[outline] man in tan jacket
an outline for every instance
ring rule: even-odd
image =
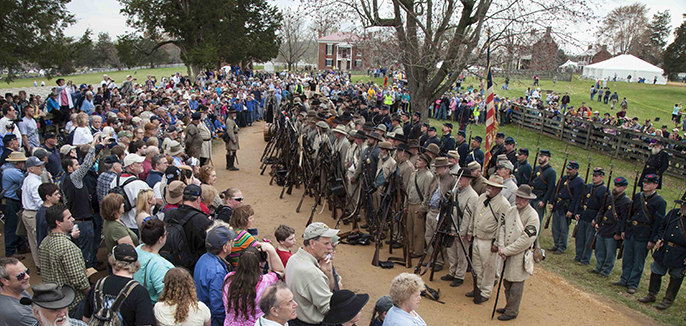
[[[524,282],[533,272],[533,263],[530,262],[528,272],[524,261],[525,253],[531,249],[537,237],[540,223],[536,210],[529,205],[529,201],[537,196],[531,193],[531,188],[526,184],[520,186],[516,192],[515,205],[507,211],[504,219],[501,224],[498,240],[498,254],[505,260],[504,281],[506,300],[506,307],[495,310],[502,315],[497,318],[503,321],[514,319],[518,316],[519,308],[524,288]]]
[[[407,194],[405,203],[405,207],[408,215],[407,220],[407,226],[409,237],[412,258],[418,258],[423,254],[425,239],[424,241],[425,227],[425,218],[426,212],[420,212],[420,207],[425,198],[428,196],[429,189],[434,179],[433,173],[428,168],[432,158],[426,154],[420,154],[417,160],[417,169],[410,175],[407,187]]]
[[[459,236],[463,238],[464,243],[467,244],[467,235],[470,223],[478,201],[479,196],[472,188],[470,184],[473,177],[469,169],[460,169],[456,171],[451,170],[451,174],[459,177],[457,190],[454,200],[458,202],[458,207],[454,209],[453,216],[455,223],[459,229],[451,228],[453,233],[459,231]],[[446,281],[451,281],[450,287],[456,287],[463,284],[468,264],[465,254],[465,250],[463,249],[459,239],[455,239],[450,247],[447,248],[447,252],[449,261],[449,273],[440,279]]]
[[[492,290],[496,272],[496,261],[498,249],[497,250],[496,241],[498,234],[498,228],[502,218],[510,207],[509,202],[502,196],[501,191],[503,187],[503,181],[501,177],[497,175],[493,175],[490,179],[486,181],[487,187],[487,191],[479,197],[473,217],[470,223],[467,237],[470,242],[473,242],[472,260],[476,274],[478,275],[477,285],[481,292],[483,302],[489,300]],[[474,290],[466,294],[467,297],[474,297]]]
[[[451,164],[446,157],[437,157],[431,165],[435,170],[436,175],[420,208],[420,212],[426,213],[426,218],[425,239],[427,247],[427,256],[430,257],[433,253],[431,240],[437,229],[441,202],[443,197],[447,192],[451,191],[455,183],[455,178],[449,172]],[[442,257],[448,254],[444,252],[445,255],[438,254],[436,260],[435,271],[439,271],[443,269],[444,262]],[[442,251],[446,250],[442,246]]]
[[[482,174],[482,168],[480,164],[476,161],[472,161],[466,166],[472,172],[473,178],[471,182],[472,188],[476,191],[478,195],[481,195],[487,191],[487,183],[486,185],[487,180]]]

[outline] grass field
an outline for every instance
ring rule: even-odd
[[[45,81],[47,87],[51,87],[55,86],[55,81],[59,78],[65,78],[66,81],[71,80],[77,85],[82,83],[91,84],[99,84],[102,79],[102,75],[105,74],[114,79],[117,84],[119,84],[125,79],[127,75],[131,75],[142,83],[147,77],[147,73],[157,77],[158,81],[164,76],[168,77],[177,72],[182,74],[186,74],[186,67],[171,67],[169,68],[139,69],[137,71],[131,70],[125,70],[93,73],[67,76],[65,77],[54,77],[49,80],[45,77],[20,79],[14,81],[8,84],[5,80],[0,81],[0,89],[24,87],[33,87],[34,80],[40,85],[41,81]]]

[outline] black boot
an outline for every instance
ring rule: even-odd
[[[670,277],[670,281],[666,291],[665,297],[664,297],[662,302],[656,306],[657,309],[662,310],[669,308],[673,303],[679,290],[683,280],[683,278]]]
[[[227,154],[225,155],[226,159],[226,170],[230,170],[230,156],[232,155],[228,154]]]
[[[229,170],[232,171],[238,171],[239,169],[234,166],[235,158],[236,153],[232,153],[230,156],[230,166]]]
[[[661,277],[663,276],[653,273],[651,273],[649,286],[648,293],[645,297],[637,299],[639,300],[637,301],[644,303],[648,303],[655,302],[661,286]]]

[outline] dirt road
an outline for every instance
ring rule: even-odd
[[[516,325],[656,325],[653,320],[632,310],[579,290],[556,275],[546,271],[538,265],[534,275],[527,281],[519,317],[507,324]],[[284,199],[278,199],[282,187],[269,186],[268,168],[264,175],[260,175],[259,160],[265,145],[262,134],[263,126],[261,122],[240,131],[241,149],[238,153],[240,171],[232,172],[224,170],[224,154],[223,145],[215,145],[213,155],[218,174],[217,188],[237,187],[242,190],[245,204],[252,205],[256,213],[256,225],[261,237],[273,239],[273,230],[281,223],[294,227],[300,240],[314,200],[307,196],[300,213],[294,212],[303,190],[294,188],[292,195],[284,195]],[[388,270],[372,266],[373,246],[361,246],[339,245],[334,264],[342,278],[344,287],[358,293],[370,293],[371,299],[365,308],[363,318],[359,325],[367,325],[371,317],[374,303],[380,296],[387,294],[390,281],[399,273],[413,271],[400,266]],[[440,288],[443,305],[426,299],[421,301],[418,312],[429,325],[467,325],[498,324],[502,322],[490,319],[495,297],[479,306],[463,295],[472,289],[471,275],[460,288],[452,288],[438,278],[446,274],[445,270],[434,275],[434,281],[427,283],[433,288]],[[332,227],[335,223],[327,209],[319,216],[321,205],[315,214],[314,220],[324,222]],[[388,256],[388,247],[384,246],[380,257],[384,261]],[[505,306],[504,293],[501,293],[499,307]],[[345,232],[350,226],[341,226]],[[428,282],[428,272],[423,279]]]

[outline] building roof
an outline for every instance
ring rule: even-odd
[[[351,40],[355,38],[355,37],[352,33],[342,32],[335,32],[335,33],[324,36],[318,39],[319,42],[341,42]]]

